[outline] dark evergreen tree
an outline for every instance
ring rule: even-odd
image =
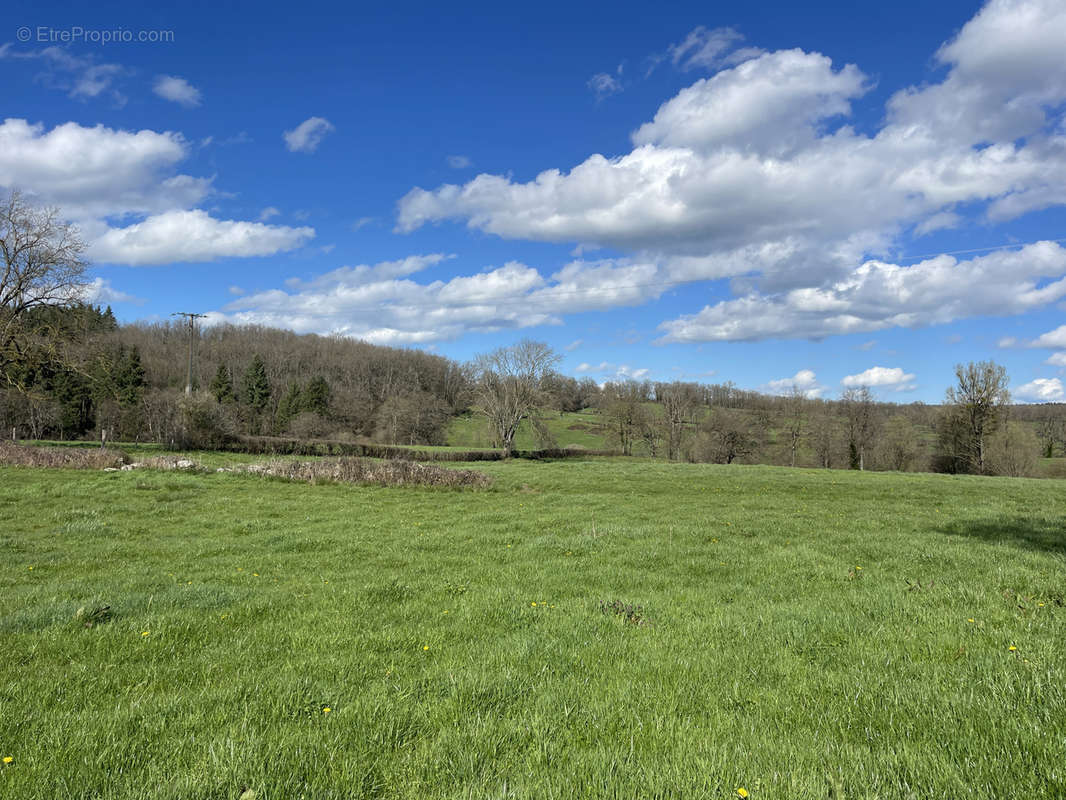
[[[303,393],[302,405],[300,410],[311,412],[326,416],[329,408],[330,392],[330,386],[324,377],[319,376],[312,379],[307,386]]]
[[[271,394],[269,382],[263,360],[259,354],[255,354],[251,363],[243,375],[241,391],[242,400],[256,412],[260,413],[265,410],[269,401]]]
[[[235,402],[236,398],[234,391],[233,382],[228,368],[224,363],[220,363],[217,371],[210,385],[210,392],[215,398],[217,402],[222,403]]]
[[[286,393],[279,402],[275,422],[275,428],[280,432],[285,430],[288,426],[289,422],[301,412],[302,408],[302,395],[300,385],[294,382],[290,384]]]
[[[125,351],[119,363],[116,378],[117,397],[121,405],[128,408],[135,406],[140,402],[146,385],[145,371],[141,361],[138,348],[134,346]]]

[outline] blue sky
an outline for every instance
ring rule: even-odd
[[[1002,0],[989,3],[821,3],[675,4],[654,8],[608,4],[539,4],[519,18],[500,5],[413,4],[382,7],[198,4],[175,7],[8,3],[0,33],[0,183],[60,209],[82,229],[94,266],[86,296],[111,305],[121,320],[164,319],[173,311],[198,311],[223,320],[361,337],[380,344],[426,348],[460,359],[526,337],[548,341],[563,354],[562,371],[600,381],[622,377],[727,381],[770,392],[796,386],[824,398],[864,382],[887,400],[939,402],[958,362],[991,358],[1007,366],[1017,400],[1066,400],[1066,207],[1066,7],[1058,0]]]

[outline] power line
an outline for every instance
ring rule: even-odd
[[[193,357],[195,333],[195,320],[198,318],[205,318],[207,315],[191,312],[174,312],[171,316],[187,318],[189,329],[188,358],[187,381],[185,391],[186,396],[191,395],[192,391],[192,377]]]

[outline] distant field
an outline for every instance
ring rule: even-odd
[[[1049,481],[668,464],[644,460],[598,459],[545,463],[511,462],[477,465],[496,479],[487,492],[309,486],[235,474],[59,471],[0,468],[0,755],[13,761],[0,769],[1,798],[239,798],[403,798],[735,798],[740,787],[753,798],[1066,797],[1066,484]],[[75,612],[109,605],[114,618],[86,628]]]
[[[548,412],[544,419],[545,424],[556,439],[556,446],[563,448],[574,445],[594,450],[607,449],[609,446],[604,428],[604,418],[596,412]],[[448,446],[464,448],[492,447],[492,438],[484,418],[476,415],[467,415],[455,419],[448,430]],[[528,422],[522,424],[515,441],[516,448],[520,450],[532,450],[540,447]]]

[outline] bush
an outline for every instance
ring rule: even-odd
[[[235,438],[237,425],[231,408],[218,402],[214,397],[207,393],[200,393],[182,398],[179,405],[181,422],[181,427],[179,444],[184,449],[222,449]]]
[[[1035,432],[1028,426],[1020,422],[1011,421],[999,428],[989,441],[987,460],[990,474],[1014,477],[1032,476],[1036,474],[1038,458],[1042,449],[1040,441]]]
[[[127,460],[126,454],[116,449],[101,448],[46,447],[23,445],[7,442],[0,442],[0,464],[10,466],[57,468],[94,469],[115,468],[121,467]]]
[[[491,483],[491,478],[483,473],[472,470],[454,470],[416,462],[399,460],[375,461],[353,457],[343,457],[307,462],[278,461],[252,465],[247,468],[248,472],[315,484],[321,481],[329,482],[391,486],[432,486],[474,488],[487,488]]]

